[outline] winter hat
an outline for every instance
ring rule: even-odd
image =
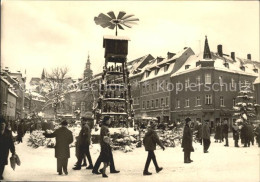
[[[190,118],[186,118],[185,121],[187,125],[191,120]]]
[[[106,123],[106,121],[110,119],[110,116],[104,116],[102,123]]]
[[[67,126],[68,124],[69,123],[65,120],[63,120],[60,124],[63,126]]]

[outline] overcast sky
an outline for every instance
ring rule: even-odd
[[[2,0],[1,51],[1,67],[7,67],[14,71],[19,70],[23,72],[26,68],[27,74],[27,78],[36,77],[40,77],[43,67],[49,71],[53,68],[65,66],[69,67],[69,74],[74,78],[82,77],[88,54],[89,53],[94,74],[100,72],[104,62],[104,50],[102,46],[103,35],[114,35],[116,30],[105,29],[95,24],[94,17],[101,13],[106,13],[112,10],[117,15],[119,11],[124,11],[128,14],[133,14],[140,19],[138,25],[134,25],[132,29],[119,30],[118,35],[127,36],[132,40],[129,43],[128,60],[132,60],[150,53],[155,57],[159,56],[166,57],[167,52],[177,52],[186,47],[191,47],[196,54],[203,50],[205,35],[207,35],[211,51],[217,51],[217,44],[222,44],[224,53],[236,52],[236,56],[245,58],[248,53],[252,53],[252,59],[259,61],[259,1],[229,1],[211,2],[207,1],[195,2],[186,1],[182,2],[178,1],[94,1],[7,1]]]

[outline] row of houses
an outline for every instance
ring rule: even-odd
[[[211,52],[207,38],[205,38],[204,51],[196,55],[190,47],[186,47],[182,50],[176,53],[168,52],[165,58],[161,57],[154,57],[149,54],[127,63],[131,88],[131,93],[133,101],[133,108],[135,115],[135,119],[148,118],[157,118],[158,121],[168,122],[181,121],[188,117],[194,120],[198,120],[202,121],[207,120],[214,122],[226,120],[230,123],[235,119],[233,116],[233,110],[239,90],[239,86],[244,83],[250,83],[254,92],[255,103],[260,103],[259,93],[259,74],[260,62],[252,60],[250,53],[243,58],[235,57],[235,51],[229,54],[223,53],[223,45],[218,45],[217,52]],[[71,109],[82,110],[82,116],[86,110],[91,112],[93,108],[92,102],[99,97],[97,88],[95,91],[85,90],[81,87],[84,83],[100,85],[101,83],[102,73],[95,75],[89,80],[82,80],[72,85],[69,92],[72,96],[67,104]],[[257,114],[259,120],[259,111]]]
[[[24,108],[25,88],[25,84],[26,78],[22,76],[22,73],[18,71],[19,72],[12,72],[6,67],[6,68],[1,70],[0,75],[0,79],[1,81],[0,86],[1,90],[0,97],[0,106],[1,116],[9,120],[13,120],[15,119],[24,117]]]

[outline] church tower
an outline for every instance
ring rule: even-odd
[[[93,72],[90,67],[91,63],[90,62],[89,54],[88,57],[85,68],[84,73],[84,79],[87,81],[93,78]]]

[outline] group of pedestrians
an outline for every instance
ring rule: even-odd
[[[73,170],[80,170],[83,163],[87,167],[86,160],[84,161],[86,156],[89,164],[86,169],[92,170],[92,173],[97,175],[102,174],[102,177],[107,178],[108,176],[106,172],[107,167],[110,166],[110,173],[119,173],[120,171],[116,170],[111,146],[112,142],[110,137],[109,126],[111,123],[111,118],[108,116],[104,116],[101,123],[100,136],[100,153],[94,165],[93,165],[89,147],[91,143],[91,130],[93,127],[94,120],[90,117],[82,117],[81,122],[81,130],[79,134],[76,138],[76,151],[77,161]],[[210,130],[209,121],[206,120],[202,125],[199,121],[193,130],[191,127],[191,119],[186,117],[181,146],[183,148],[184,156],[184,163],[188,164],[192,162],[191,157],[191,152],[194,152],[193,143],[193,134],[195,134],[197,139],[203,146],[203,152],[207,154],[211,143],[210,140]],[[44,135],[47,138],[56,138],[55,155],[57,159],[57,171],[59,175],[63,174],[68,175],[68,160],[70,157],[70,150],[69,146],[73,141],[73,136],[71,131],[67,128],[68,122],[65,120],[60,123],[61,127],[57,129],[52,133],[45,132]],[[145,149],[148,153],[146,162],[144,167],[143,174],[144,176],[153,174],[148,170],[152,160],[157,173],[164,169],[158,165],[154,151],[158,144],[164,151],[165,149],[156,132],[156,124],[152,122],[147,127],[147,131],[145,134],[143,141]],[[5,165],[7,165],[9,152],[10,150],[13,156],[15,154],[15,148],[12,136],[11,131],[7,129],[5,121],[1,117],[0,124],[0,179],[3,180],[3,173]],[[245,144],[245,146],[252,141],[247,133],[251,131],[250,124],[244,123],[241,129],[239,127],[235,122],[232,128],[236,148],[238,145],[239,135]],[[223,137],[226,141],[225,146],[228,146],[228,130],[229,130],[227,122],[225,122],[222,129]],[[257,142],[260,148],[260,124],[255,131]],[[103,161],[103,168],[99,167]]]

